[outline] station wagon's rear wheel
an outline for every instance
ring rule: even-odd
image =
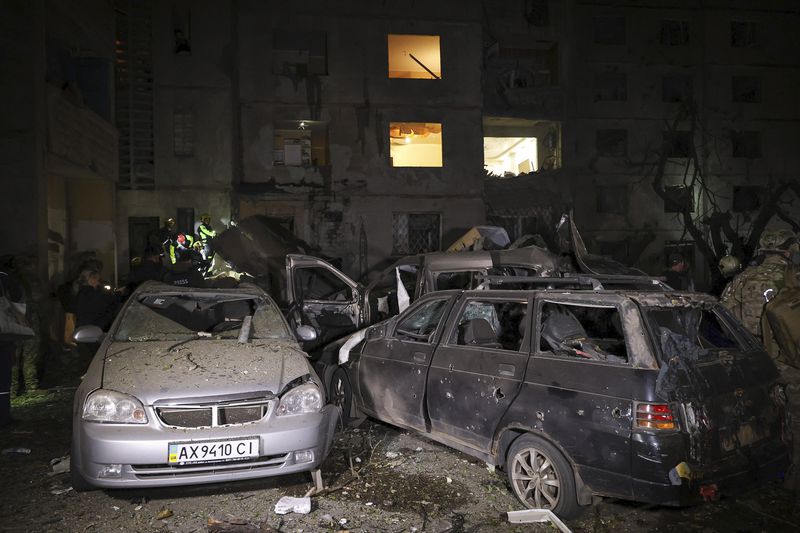
[[[579,509],[577,501],[574,476],[571,466],[560,452],[553,446],[542,438],[532,435],[524,435],[516,440],[509,450],[507,458],[507,472],[510,485],[517,498],[528,508],[549,509],[562,518],[570,518],[578,515]]]

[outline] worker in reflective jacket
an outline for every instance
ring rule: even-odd
[[[202,244],[201,254],[205,260],[211,259],[212,252],[210,246],[210,240],[216,236],[216,233],[211,226],[211,216],[207,213],[200,216],[200,222],[198,225],[196,230],[199,242]]]

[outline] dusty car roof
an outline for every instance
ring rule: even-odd
[[[615,289],[611,290],[589,290],[553,288],[555,289],[495,289],[489,290],[479,289],[464,291],[456,289],[436,292],[431,294],[457,294],[463,292],[469,296],[498,297],[514,297],[527,296],[531,294],[549,294],[554,295],[559,294],[582,295],[590,300],[592,296],[614,294],[631,299],[644,306],[668,307],[673,306],[680,307],[694,304],[711,305],[717,303],[718,299],[713,296],[702,293],[677,292],[671,291],[632,291]]]
[[[147,281],[137,288],[134,294],[171,293],[201,293],[240,294],[248,294],[267,295],[263,289],[252,283],[239,283],[236,287],[228,288],[200,287],[195,287],[179,286],[156,281]]]
[[[516,249],[446,252],[433,252],[404,257],[395,262],[390,268],[405,264],[418,264],[423,261],[432,270],[449,270],[490,267],[494,265],[518,265],[539,264],[543,266],[553,268],[559,264],[559,256],[547,250],[534,246],[530,246]]]

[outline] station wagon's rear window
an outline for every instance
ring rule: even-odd
[[[195,294],[185,294],[146,295],[131,303],[125,312],[114,337],[118,341],[183,340],[201,335],[206,338],[237,338],[246,316],[252,316],[250,338],[291,338],[282,316],[276,306],[268,300],[237,295],[224,296]]]
[[[702,356],[703,351],[726,350],[744,351],[744,348],[728,323],[712,309],[704,309],[689,307],[652,307],[645,309],[645,314],[655,334],[660,336],[668,334],[700,350]]]

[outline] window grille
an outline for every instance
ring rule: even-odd
[[[393,255],[409,255],[440,250],[441,215],[436,213],[393,213]]]

